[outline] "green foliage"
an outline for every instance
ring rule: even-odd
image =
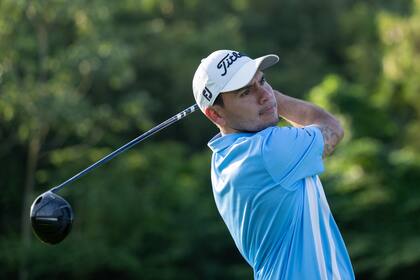
[[[73,231],[64,242],[56,246],[41,244],[26,230],[29,203],[37,195],[76,173],[154,125],[192,104],[191,78],[200,59],[211,51],[221,48],[239,49],[255,56],[276,52],[281,58],[280,65],[266,72],[273,87],[297,97],[305,97],[337,115],[346,127],[346,136],[333,157],[327,159],[323,180],[331,206],[349,249],[358,279],[419,279],[420,249],[419,231],[420,195],[418,185],[420,170],[420,79],[419,49],[420,27],[420,0],[362,2],[358,0],[284,1],[265,0],[205,1],[189,0],[57,1],[1,0],[0,5],[0,174],[0,279],[7,279],[88,279],[107,278],[130,279],[251,279],[253,273],[238,253],[214,206],[209,179],[210,152],[204,145],[217,130],[199,113],[165,130],[64,189],[61,194],[71,202],[76,216]]]

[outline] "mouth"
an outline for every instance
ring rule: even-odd
[[[270,113],[270,114],[275,112],[276,104],[274,103],[272,104],[270,104],[270,105],[263,108],[259,113],[261,115]]]

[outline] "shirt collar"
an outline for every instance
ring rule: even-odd
[[[213,152],[218,152],[232,145],[238,138],[251,135],[254,133],[244,132],[238,132],[240,133],[236,133],[221,135],[223,134],[219,133],[212,138],[208,143],[208,145]]]

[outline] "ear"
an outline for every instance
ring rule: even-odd
[[[208,118],[214,123],[220,126],[224,126],[226,123],[223,113],[220,107],[221,106],[216,105],[214,106],[213,106],[206,108],[204,112],[207,117]]]

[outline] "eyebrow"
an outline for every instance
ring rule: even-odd
[[[252,87],[252,84],[245,86],[235,91],[238,93],[242,92],[243,91]]]

